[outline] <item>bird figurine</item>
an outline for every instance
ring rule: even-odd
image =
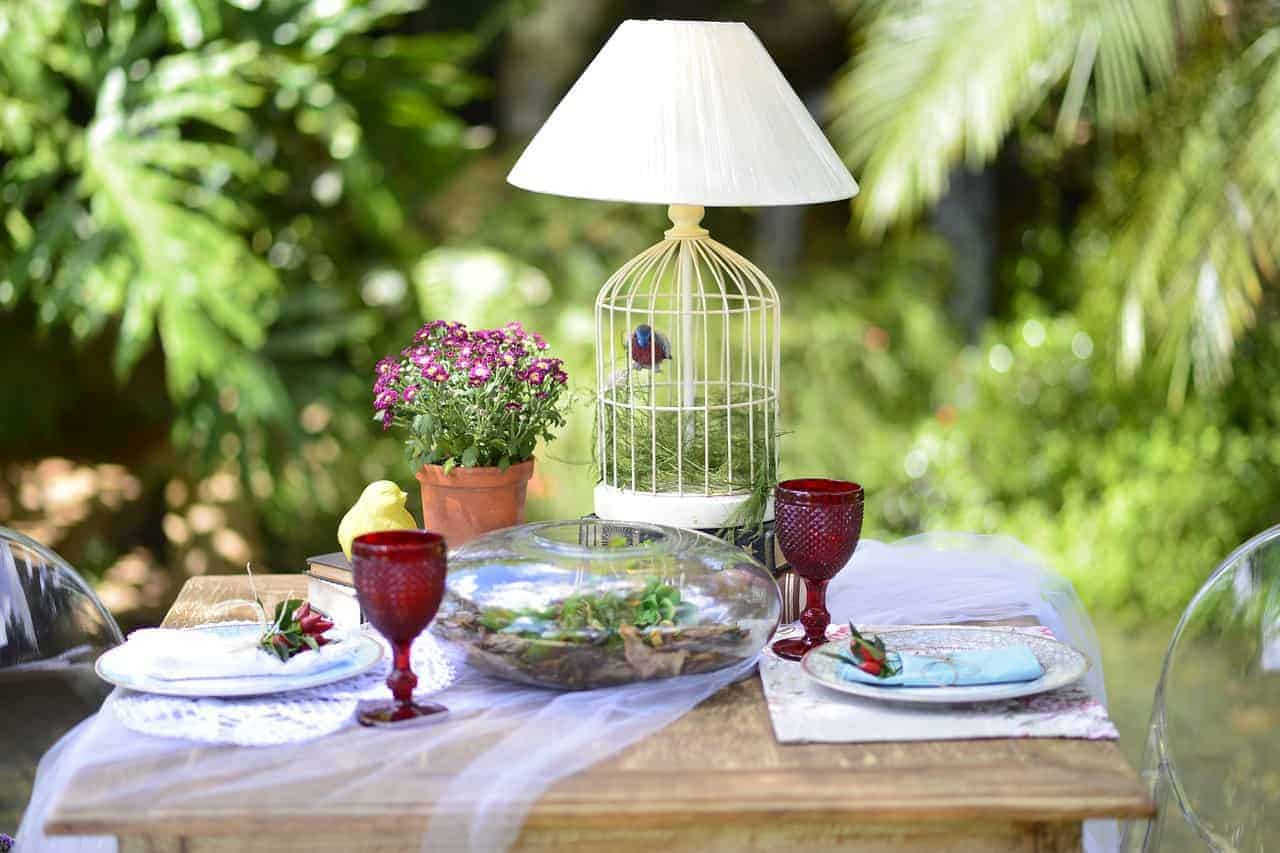
[[[418,524],[405,507],[407,495],[394,481],[380,480],[369,484],[356,502],[343,517],[338,528],[338,540],[344,554],[350,559],[352,542],[357,537],[366,533],[389,530],[416,529]]]
[[[650,325],[641,323],[628,337],[626,341],[632,363],[636,369],[652,369],[656,372],[661,372],[660,366],[663,361],[672,359],[671,345],[666,336],[652,329]]]

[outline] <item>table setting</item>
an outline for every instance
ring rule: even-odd
[[[742,23],[626,21],[512,168],[509,181],[528,190],[670,206],[666,238],[622,266],[602,287],[595,309],[595,486],[590,514],[526,524],[525,501],[539,446],[550,442],[569,414],[568,372],[546,338],[515,320],[494,329],[434,318],[373,368],[372,427],[398,431],[421,493],[422,523],[406,508],[407,493],[392,479],[368,484],[337,527],[341,553],[308,559],[325,577],[263,573],[192,579],[162,627],[137,630],[96,662],[99,675],[117,687],[101,710],[64,737],[44,758],[18,839],[40,850],[117,850],[219,839],[249,850],[304,838],[310,849],[348,849],[370,841],[433,850],[728,848],[886,843],[895,849],[935,849],[951,840],[974,849],[1079,849],[1082,820],[1146,815],[1151,806],[1114,746],[1093,627],[1068,582],[1019,544],[996,537],[936,534],[888,544],[860,538],[868,493],[844,471],[780,478],[780,300],[767,275],[700,226],[706,206],[807,204],[853,196],[858,186],[754,35]],[[995,755],[1024,776],[1014,790],[985,764]],[[940,763],[922,775],[909,748],[927,749]],[[1108,849],[1103,826],[1086,830],[1089,849]]]
[[[488,535],[456,551],[461,597],[450,605],[436,583],[436,535],[423,531],[378,532],[356,538],[353,563],[361,588],[376,597],[382,563],[366,563],[360,543],[411,547],[416,555],[402,559],[408,579],[420,578],[420,590],[400,578],[382,581],[396,594],[424,595],[425,609],[398,608],[399,645],[413,651],[396,657],[377,624],[329,630],[337,641],[293,655],[293,662],[315,655],[314,675],[344,671],[321,660],[323,650],[366,641],[377,646],[380,667],[324,685],[289,691],[289,665],[262,647],[275,623],[224,622],[184,629],[144,629],[117,650],[156,662],[181,678],[158,679],[161,694],[123,688],[47,762],[33,804],[84,763],[140,761],[149,771],[131,780],[135,790],[171,810],[208,791],[191,789],[192,776],[217,778],[219,796],[240,800],[269,794],[284,771],[292,788],[323,784],[313,799],[318,812],[342,800],[346,785],[332,780],[390,773],[393,766],[431,766],[429,819],[421,832],[428,849],[466,838],[465,850],[508,849],[520,835],[522,816],[547,788],[669,725],[701,702],[758,670],[774,735],[779,744],[837,744],[985,738],[1116,738],[1103,708],[1080,679],[1094,664],[1042,626],[991,627],[888,624],[860,629],[841,623],[823,627],[823,638],[798,662],[776,654],[771,646],[805,639],[811,624],[776,625],[780,606],[774,586],[766,630],[752,651],[709,672],[675,675],[629,671],[630,683],[576,689],[537,685],[554,677],[581,678],[581,670],[539,667],[508,680],[508,664],[476,656],[484,642],[510,628],[540,637],[550,630],[507,613],[484,638],[430,631],[411,637],[413,625],[439,621],[446,610],[465,626],[468,605],[558,587],[544,562],[539,585],[528,584],[528,552],[489,540],[521,539],[549,544],[558,560],[571,553],[571,574],[586,574],[582,564],[594,547],[565,542],[569,529],[600,546],[609,574],[642,591],[650,584],[634,575],[637,559],[662,562],[661,547],[639,537],[665,534],[663,528],[623,526],[581,521],[533,524]],[[856,615],[839,604],[889,562],[898,578],[919,578],[917,559],[998,567],[1015,587],[1035,582],[1017,572],[1047,572],[1035,563],[1001,557],[977,538],[948,537],[949,548],[862,542],[843,534],[851,556],[828,584],[837,618]],[[1025,688],[1054,673],[1054,653],[1069,649],[1064,685],[1012,699],[944,695],[948,691]],[[929,675],[930,687],[886,683],[861,669],[879,656],[898,674],[952,664],[950,676]],[[232,674],[200,656],[219,648],[223,656],[244,655],[247,641],[268,660],[257,660],[258,675]],[[1046,661],[1041,672],[1014,671],[993,673],[991,656],[1012,650]],[[986,600],[985,620],[1029,615],[1016,596],[1003,603]],[[182,754],[194,741],[226,747],[201,751],[197,765],[169,766],[160,758]],[[875,617],[891,607],[910,614],[910,603],[858,595],[864,612]],[[252,696],[219,699],[223,679],[259,681]],[[49,840],[52,849],[111,849],[110,839],[76,839],[77,844]],[[172,684],[206,683],[204,696],[173,695]],[[908,689],[937,695],[944,704],[901,701]],[[477,574],[504,569],[480,596]],[[384,712],[373,729],[361,725],[369,708]],[[1077,610],[1060,615],[1058,625],[1087,618]],[[965,668],[965,649],[977,649],[976,667]],[[403,689],[418,677],[407,713]],[[194,650],[196,666],[172,668]],[[165,634],[185,634],[191,641],[169,642]],[[930,602],[922,600],[918,616],[931,616]],[[552,618],[542,598],[532,607]],[[688,601],[705,594],[690,584]],[[618,530],[628,531],[634,544],[620,540]],[[100,670],[119,672],[110,660]]]

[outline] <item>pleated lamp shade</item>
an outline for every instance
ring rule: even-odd
[[[710,206],[761,206],[806,204],[849,198],[857,193],[857,184],[754,33],[743,23],[630,20],[620,26],[537,133],[508,176],[510,183],[528,190],[589,199]]]

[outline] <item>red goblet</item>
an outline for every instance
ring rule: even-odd
[[[394,701],[359,702],[357,717],[361,724],[369,726],[390,724],[446,712],[446,708],[438,703],[413,701],[412,694],[418,680],[411,670],[410,651],[413,640],[424,630],[436,613],[444,593],[447,565],[445,541],[440,534],[419,530],[398,530],[370,533],[357,537],[351,546],[354,582],[360,607],[367,619],[391,644],[394,658],[393,669],[386,682],[394,697]]]
[[[825,601],[827,584],[845,565],[853,553],[860,536],[863,516],[864,495],[862,487],[855,483],[830,479],[809,478],[783,481],[775,489],[775,536],[784,556],[806,586],[806,607],[800,618],[805,630],[804,636],[778,640],[771,648],[781,657],[797,661],[811,649],[824,643],[830,617]]]

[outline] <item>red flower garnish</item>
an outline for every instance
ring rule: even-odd
[[[333,622],[319,610],[312,608],[308,601],[297,599],[289,599],[276,605],[273,622],[260,638],[260,645],[284,661],[299,653],[309,649],[315,650],[331,641],[322,635],[333,627]]]
[[[898,674],[901,670],[896,654],[892,655],[887,652],[883,639],[877,636],[867,637],[861,634],[851,622],[850,631],[849,655],[825,652],[829,655],[852,665],[877,678],[888,678]]]

